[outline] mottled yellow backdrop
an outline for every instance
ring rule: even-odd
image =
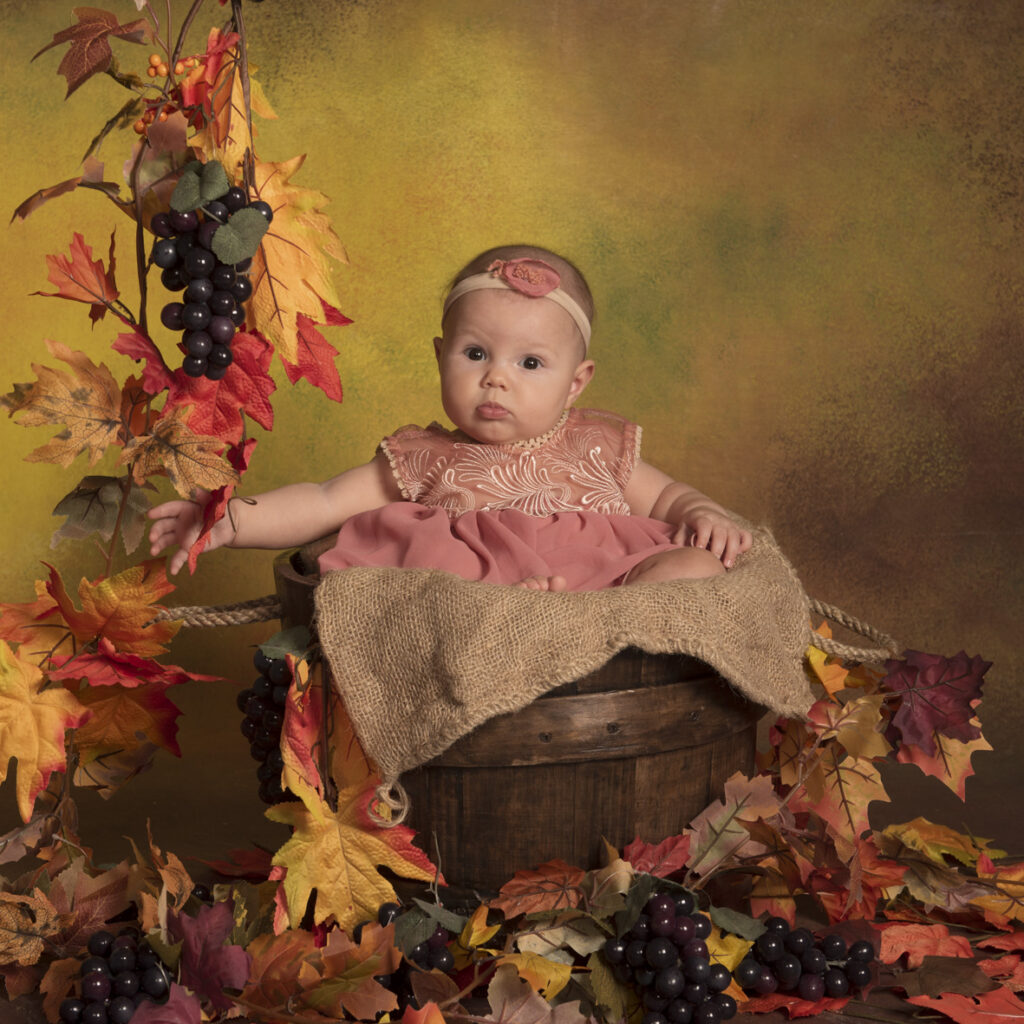
[[[309,155],[297,182],[323,191],[351,262],[337,274],[349,327],[333,330],[346,397],[341,407],[280,374],[274,432],[262,433],[245,487],[252,492],[302,477],[320,479],[370,456],[379,437],[400,424],[440,416],[431,343],[445,281],[472,254],[497,242],[532,241],[566,252],[588,273],[599,307],[593,351],[599,370],[586,399],[644,424],[647,459],[773,530],[813,596],[838,604],[917,649],[952,654],[963,648],[993,661],[982,716],[994,753],[978,756],[966,807],[909,768],[892,776],[903,797],[895,810],[878,807],[877,822],[922,814],[1024,847],[1024,825],[1006,820],[1002,794],[1020,774],[1021,587],[1024,430],[1021,390],[1024,193],[1024,6],[1015,0],[530,0],[269,0],[245,4],[252,61],[280,120],[259,124],[262,159]],[[181,692],[183,761],[166,758],[101,810],[85,800],[86,838],[122,856],[118,837],[151,815],[160,840],[214,854],[253,838],[272,844],[283,838],[263,820],[230,686],[210,683]],[[71,20],[70,3],[3,0],[0,66],[4,193],[10,209],[38,187],[70,176],[98,125],[124,101],[119,86],[99,77],[63,103],[64,81],[55,74],[61,50],[28,58]],[[28,294],[47,287],[44,254],[66,249],[74,228],[102,253],[116,224],[120,282],[130,294],[129,226],[99,194],[75,193],[3,229],[4,344],[0,347],[0,383],[28,380],[49,336],[104,360],[121,379],[130,363],[108,349],[116,329],[107,319],[91,330],[80,306]],[[45,558],[72,580],[100,572],[100,556],[83,542],[49,549],[53,507],[84,473],[21,461],[46,433],[3,423],[4,542],[0,600],[27,601]],[[176,603],[219,603],[265,595],[272,587],[269,552],[212,554],[171,599]],[[250,681],[249,650],[272,626],[182,634],[172,656],[189,668]],[[127,153],[124,135],[112,137],[101,152],[111,175]],[[147,51],[115,42],[121,63],[142,70]],[[131,0],[106,0],[123,21],[137,16]],[[199,40],[225,9],[208,1]]]

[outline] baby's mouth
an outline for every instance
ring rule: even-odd
[[[477,412],[483,419],[500,419],[509,415],[509,411],[503,406],[498,403],[490,402],[481,403],[477,408]]]

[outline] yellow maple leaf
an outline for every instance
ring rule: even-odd
[[[497,959],[497,966],[508,964],[514,966],[521,978],[529,983],[535,991],[550,1001],[562,991],[570,979],[573,964],[560,962],[533,952],[506,953]]]
[[[336,814],[323,802],[281,804],[266,811],[266,817],[294,827],[292,837],[274,854],[273,865],[287,869],[282,883],[291,927],[299,927],[312,889],[316,889],[315,923],[320,923],[333,916],[341,928],[350,932],[359,921],[374,918],[380,905],[395,899],[394,887],[377,871],[383,865],[400,876],[430,882],[437,872],[424,853],[411,845],[412,830],[401,826],[385,829],[374,826],[366,810],[373,795],[372,787],[352,786],[339,792]]]
[[[807,648],[806,656],[812,677],[824,687],[831,700],[837,700],[835,694],[845,688],[848,671],[843,665],[828,655],[822,650],[812,645]],[[827,637],[832,634],[825,623],[816,631]]]
[[[15,757],[18,762],[16,793],[19,811],[25,823],[30,820],[36,795],[45,787],[52,772],[66,769],[64,730],[78,726],[89,714],[72,695],[62,688],[43,689],[44,677],[37,667],[20,659],[5,642],[0,641],[0,734],[3,738],[3,758],[0,764],[0,783],[7,779],[8,758]]]
[[[260,199],[270,205],[273,211],[273,220],[254,258],[250,273],[253,286],[250,308],[255,327],[272,342],[279,355],[293,365],[299,361],[297,316],[302,313],[319,323],[324,316],[323,301],[335,307],[340,304],[333,281],[334,261],[347,262],[344,251],[321,208],[328,200],[322,193],[291,184],[291,180],[306,158],[301,155],[283,163],[257,163],[255,167],[255,186]]]
[[[96,365],[82,352],[72,350],[58,341],[47,340],[47,345],[52,355],[69,365],[71,373],[32,363],[37,380],[31,383],[15,385],[14,391],[0,398],[0,404],[8,409],[10,415],[19,414],[21,426],[66,425],[50,442],[27,455],[25,461],[50,462],[67,468],[79,454],[88,454],[90,464],[95,464],[111,444],[120,443],[122,397],[120,389],[105,364]]]
[[[218,439],[195,434],[187,423],[192,408],[186,406],[179,406],[158,421],[149,435],[131,439],[126,445],[118,464],[130,463],[133,477],[140,484],[152,475],[166,475],[178,493],[184,497],[190,497],[197,488],[211,490],[239,482],[239,473],[221,457],[220,450],[225,445]]]
[[[44,939],[58,931],[58,914],[50,902],[39,889],[32,894],[0,893],[0,962],[20,964],[24,966],[36,964],[44,950]]]

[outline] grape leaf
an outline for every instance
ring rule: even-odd
[[[317,322],[302,312],[296,317],[297,359],[293,364],[282,355],[282,362],[289,380],[293,384],[303,377],[334,401],[342,402],[343,391],[335,359],[338,353],[317,329]],[[323,303],[325,322],[330,325],[346,325],[353,322],[327,303]]]
[[[965,936],[951,935],[944,923],[929,924],[896,924],[886,926],[882,932],[878,955],[880,962],[887,964],[896,963],[903,955],[907,954],[907,967],[919,968],[927,956],[960,957],[973,958],[973,949]]]
[[[273,428],[273,409],[268,397],[277,389],[269,373],[272,351],[266,339],[256,332],[238,332],[232,340],[233,361],[225,376],[219,381],[190,377],[180,368],[172,375],[169,394],[164,407],[164,415],[178,415],[182,407],[193,406],[192,413],[186,417],[189,428],[197,434],[220,439],[221,443],[240,444],[244,436],[244,413],[268,431]]]
[[[234,927],[233,905],[224,901],[201,907],[195,916],[173,913],[168,915],[169,932],[174,939],[182,942],[180,966],[180,981],[217,1011],[230,1010],[235,1002],[223,993],[224,988],[243,989],[249,976],[251,958],[242,948],[228,942]]]
[[[583,870],[557,859],[544,863],[537,868],[517,871],[511,880],[502,885],[498,897],[489,901],[489,905],[502,913],[508,919],[524,914],[578,907],[583,897],[580,887],[585,875]]]
[[[191,573],[195,572],[199,555],[203,550],[212,529],[228,512],[230,499],[234,496],[235,484],[225,484],[212,492],[207,502],[203,507],[203,515],[202,526],[199,534],[189,551],[188,564]],[[250,438],[240,444],[231,446],[227,452],[227,461],[240,477],[247,470],[251,456],[257,442],[255,438]]]
[[[211,249],[221,262],[231,265],[239,263],[254,256],[263,237],[269,228],[269,223],[265,216],[255,209],[243,208],[233,213],[225,224],[218,228],[212,239]]]
[[[273,209],[273,221],[254,258],[250,273],[254,288],[249,308],[258,330],[270,340],[281,359],[294,365],[299,363],[297,316],[301,313],[311,318],[323,315],[324,303],[336,308],[340,305],[333,280],[334,268],[330,260],[345,262],[345,255],[328,219],[319,209],[328,201],[321,193],[297,187],[290,180],[304,162],[304,155],[283,163],[257,163],[255,169],[256,193]]]
[[[97,532],[108,543],[111,539],[120,519],[121,535],[126,554],[133,552],[142,539],[147,521],[145,517],[150,505],[142,488],[131,486],[122,512],[121,505],[124,495],[123,486],[129,482],[126,478],[90,475],[82,478],[73,491],[64,496],[53,510],[53,515],[68,517],[51,538],[50,547],[55,548],[64,539],[81,540]]]
[[[118,464],[130,463],[133,477],[140,484],[152,475],[166,475],[178,493],[187,498],[199,487],[210,490],[238,481],[238,473],[219,456],[222,442],[211,437],[198,435],[188,424],[189,411],[187,407],[174,408],[169,414],[165,414],[156,424],[151,435],[133,439],[127,443]]]
[[[56,569],[51,566],[46,588],[75,637],[82,646],[104,637],[120,652],[152,657],[165,652],[165,646],[180,628],[180,623],[152,620],[163,608],[153,602],[175,589],[167,580],[162,560],[152,559],[131,567],[112,577],[92,583],[82,578],[78,590],[81,612],[74,606]]]
[[[931,738],[934,752],[929,754],[920,747],[908,742],[901,743],[896,750],[896,760],[902,764],[914,764],[924,773],[940,780],[962,800],[966,800],[966,780],[975,774],[971,762],[973,754],[980,751],[991,751],[992,747],[982,735],[980,721],[975,717],[970,723],[978,729],[978,737],[968,742],[953,739],[933,729]]]
[[[66,78],[68,85],[65,100],[93,75],[104,72],[110,67],[113,56],[108,40],[110,36],[139,44],[152,39],[152,30],[146,18],[123,24],[110,12],[90,7],[78,7],[73,10],[79,22],[56,33],[51,41],[33,55],[32,60],[53,47],[66,42],[71,43],[58,68],[58,73]]]
[[[677,835],[668,837],[656,845],[645,843],[637,837],[623,849],[623,859],[629,862],[637,872],[642,872],[659,877],[670,876],[685,867],[689,853],[690,841],[688,836]]]
[[[886,675],[883,685],[891,691],[902,694],[902,699],[892,717],[891,728],[906,742],[916,745],[930,755],[935,755],[934,733],[938,732],[963,742],[970,742],[981,735],[972,710],[981,698],[983,678],[991,664],[976,656],[969,658],[963,650],[950,659],[917,651],[907,651],[903,660],[886,661]]]
[[[394,899],[394,890],[376,868],[381,864],[403,877],[431,882],[437,872],[424,853],[411,845],[412,830],[400,825],[386,829],[375,826],[367,811],[374,795],[372,787],[353,786],[339,792],[337,814],[320,802],[281,804],[267,810],[266,817],[294,827],[292,836],[278,851],[272,863],[287,870],[282,886],[292,927],[298,927],[313,889],[317,891],[314,921],[319,924],[332,915],[342,929],[350,930],[361,920],[374,918],[380,904]]]
[[[50,352],[71,367],[71,373],[31,364],[38,379],[32,383],[15,385],[14,391],[0,398],[0,406],[6,407],[11,415],[19,414],[22,427],[65,424],[65,428],[47,444],[35,450],[25,458],[30,462],[45,461],[68,467],[79,454],[88,454],[90,463],[95,464],[110,445],[120,443],[121,419],[121,392],[105,364],[94,365],[83,353],[73,351],[59,342],[46,341]]]
[[[23,821],[30,821],[35,797],[45,788],[52,773],[67,768],[64,741],[65,730],[81,726],[89,711],[70,694],[58,688],[44,689],[46,681],[37,667],[23,660],[4,642],[0,640],[0,734],[3,738],[3,757],[0,764],[0,783],[6,779],[10,757],[18,761],[16,792],[18,808]]]
[[[940,1012],[960,1024],[1020,1024],[1024,1019],[1024,1004],[1008,989],[1002,986],[992,991],[973,997],[956,994],[947,994],[937,997],[921,995],[908,997],[908,1002]]]
[[[778,812],[781,800],[773,791],[771,779],[764,776],[748,779],[738,771],[725,782],[724,791],[725,800],[716,800],[693,820],[683,834],[689,838],[690,848],[689,871],[697,875],[706,875],[729,857],[749,855],[764,851],[764,846],[752,839],[742,822],[770,818]]]
[[[86,244],[82,235],[75,231],[70,247],[70,258],[60,255],[47,255],[46,260],[49,268],[48,279],[58,290],[54,293],[37,291],[32,294],[48,297],[56,297],[90,304],[90,318],[94,323],[105,316],[108,309],[119,294],[115,281],[114,233],[112,232],[108,259],[109,270],[104,269],[102,260],[92,260],[92,248]]]
[[[0,892],[0,962],[29,966],[35,964],[44,952],[45,940],[56,932],[58,924],[58,915],[50,902],[41,891],[35,890],[34,894],[24,894]]]

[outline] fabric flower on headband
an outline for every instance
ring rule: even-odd
[[[524,257],[510,260],[497,259],[488,266],[487,271],[494,277],[503,281],[513,290],[530,297],[543,297],[558,288],[560,283],[560,275],[556,269],[542,260]]]

